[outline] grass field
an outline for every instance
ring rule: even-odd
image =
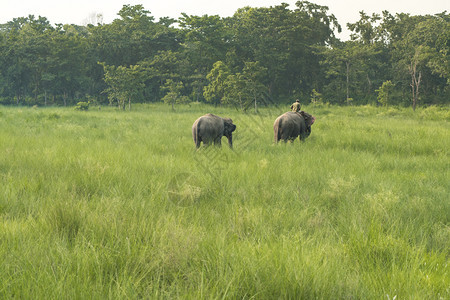
[[[121,112],[109,107],[82,112],[67,108],[35,108],[0,107],[0,298],[31,299],[119,299],[125,298],[248,299],[450,299],[449,255],[450,235],[450,158],[450,113],[448,109],[432,107],[418,110],[369,107],[303,107],[317,118],[310,137],[302,143],[274,145],[272,124],[281,110],[264,108],[259,115],[245,114],[230,108],[216,108],[203,105],[179,106],[174,113],[167,105],[135,105],[132,112]],[[224,138],[222,148],[203,148],[196,152],[191,135],[191,126],[195,119],[208,112],[232,118],[237,127],[234,137],[234,152],[228,148]]]

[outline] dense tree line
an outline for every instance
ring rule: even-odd
[[[299,1],[293,9],[283,3],[277,6],[256,8],[246,7],[237,10],[232,17],[183,15],[178,19],[162,18],[156,21],[142,5],[126,5],[118,12],[118,18],[108,25],[100,23],[83,26],[64,24],[51,25],[45,17],[20,17],[0,26],[0,103],[26,105],[71,105],[80,101],[93,101],[99,103],[110,103],[125,108],[133,103],[162,101],[172,104],[195,101],[208,102],[216,105],[224,103],[236,105],[244,110],[269,103],[285,103],[299,97],[302,102],[327,102],[335,104],[362,104],[403,105],[448,104],[450,97],[450,65],[449,61],[450,35],[449,15],[445,12],[436,15],[414,16],[407,14],[392,15],[386,11],[370,15],[360,11],[360,21],[346,25],[353,32],[349,41],[340,41],[334,34],[342,30],[335,16],[328,13],[328,8],[306,1]]]

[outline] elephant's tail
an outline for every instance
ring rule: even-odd
[[[280,139],[281,135],[280,131],[280,127],[281,123],[280,125],[281,120],[276,120],[275,124],[274,125],[274,142],[277,143]]]
[[[197,123],[196,125],[192,127],[192,133],[193,139],[195,144],[197,144],[198,136],[198,128]]]
[[[196,148],[199,148],[201,140],[200,142],[199,127],[199,125],[197,121],[192,128],[192,133],[194,142],[196,146]]]

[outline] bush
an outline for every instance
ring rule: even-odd
[[[76,106],[75,105],[75,110],[79,110],[86,111],[89,109],[89,103],[87,102],[78,102]]]

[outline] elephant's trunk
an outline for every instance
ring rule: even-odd
[[[226,138],[228,138],[228,143],[230,148],[233,148],[232,141],[232,135],[230,135]]]

